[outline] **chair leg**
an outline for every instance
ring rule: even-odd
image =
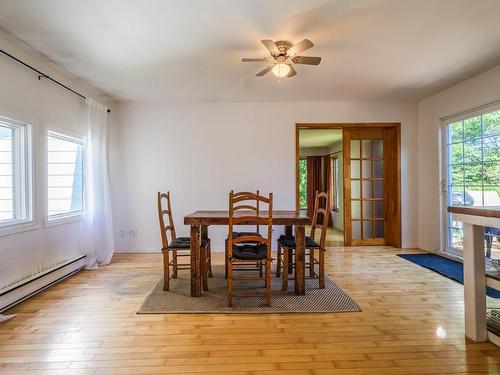
[[[310,277],[314,277],[314,264],[315,250],[311,248],[310,250],[309,248],[309,275]]]
[[[260,261],[257,264],[258,269],[259,267],[259,277],[262,278],[263,278],[263,263],[264,262]]]
[[[227,260],[228,254],[228,241],[225,241],[225,253],[224,257],[225,261],[225,277],[227,280],[228,276],[228,258]]]
[[[227,275],[228,285],[227,292],[228,306],[231,307],[232,305],[232,281],[232,260],[227,260],[227,268],[226,266],[227,271]]]
[[[177,279],[178,275],[177,256],[177,250],[173,250],[172,253],[172,262],[173,268],[172,277],[173,279]]]
[[[288,248],[288,257],[289,261],[288,266],[288,274],[292,274],[293,272],[293,259],[294,257],[293,250],[292,248]]]
[[[169,251],[167,250],[163,250],[163,256],[164,276],[164,280],[163,289],[164,291],[168,291],[169,289],[169,281],[170,277],[169,272]]]
[[[276,277],[280,277],[281,273],[281,265],[282,261],[281,256],[282,251],[280,243],[278,241],[277,246],[277,260],[276,273]]]
[[[208,275],[209,277],[213,277],[212,269],[212,265],[211,248],[211,244],[209,241],[208,246]]]
[[[290,253],[289,249],[285,248],[283,248],[283,263],[282,282],[282,290],[285,291],[288,289],[288,277],[289,275],[287,271],[289,267],[289,257]]]
[[[325,257],[325,250],[323,249],[319,249],[319,287],[320,289],[324,289],[325,287],[325,273],[324,269]]]
[[[203,291],[208,291],[208,282],[207,275],[208,277],[207,262],[207,248],[208,247],[204,246],[200,248],[201,268],[201,274]]]
[[[272,293],[271,282],[271,260],[266,258],[265,263],[265,275],[266,293],[267,301],[266,305],[271,307],[271,297]]]

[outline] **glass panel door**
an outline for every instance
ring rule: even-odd
[[[362,240],[384,239],[384,172],[383,168],[384,158],[384,139],[350,139],[350,153],[349,157],[351,176],[351,220],[352,224],[351,231],[351,240],[358,242]]]
[[[401,247],[400,174],[400,139],[399,126],[393,126],[371,126],[345,129],[343,138],[344,156],[344,193],[345,245],[391,245],[397,247]]]

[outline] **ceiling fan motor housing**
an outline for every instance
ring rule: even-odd
[[[273,55],[274,58],[278,58],[280,56],[286,56],[287,54],[287,52],[293,45],[294,44],[289,41],[276,41],[275,43],[280,53],[278,54],[280,55]]]

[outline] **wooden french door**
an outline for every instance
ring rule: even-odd
[[[380,126],[382,127],[354,128],[343,128],[344,172],[344,238],[345,245],[384,245],[401,246],[400,188],[399,153],[399,126]]]

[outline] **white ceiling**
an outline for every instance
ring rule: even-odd
[[[303,129],[299,131],[299,148],[306,148],[327,147],[342,141],[342,129]]]
[[[123,99],[147,99],[225,101],[406,100],[419,99],[500,63],[500,0],[494,0],[186,0],[180,1],[148,0],[0,0],[0,26],[74,73],[111,95]],[[297,65],[298,76],[278,81],[271,73],[259,79],[253,76],[267,65],[259,63],[240,63],[241,57],[263,57],[267,55],[259,39],[285,39],[296,42],[304,38],[310,38],[316,45],[305,54],[324,58],[318,67]]]

